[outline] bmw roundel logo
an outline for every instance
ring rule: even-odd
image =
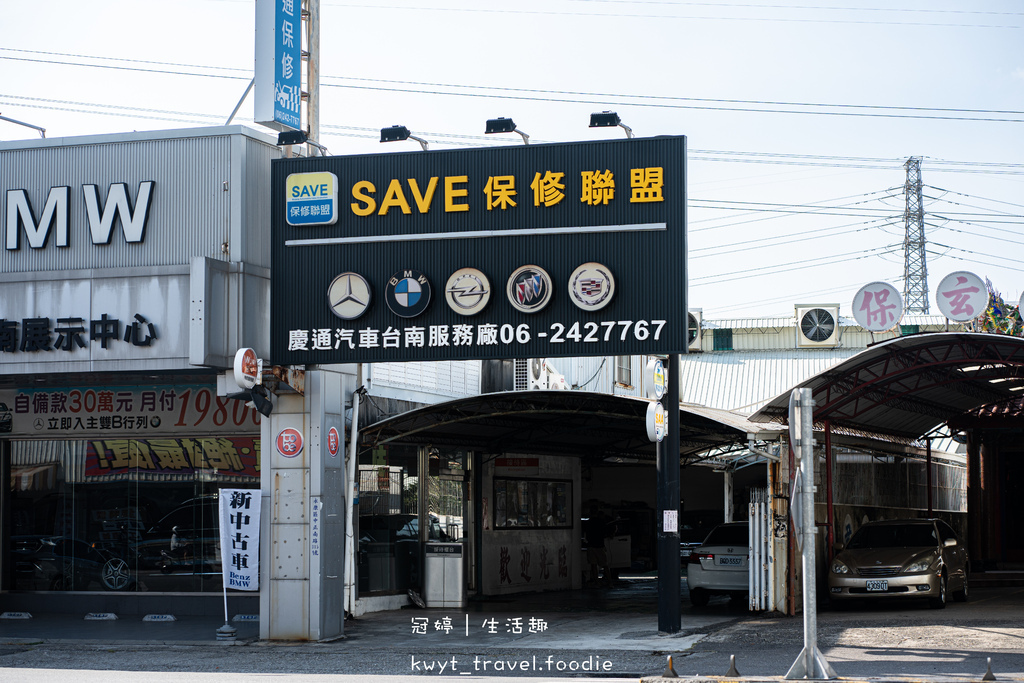
[[[480,312],[487,306],[491,293],[491,289],[489,281],[485,274],[474,268],[463,268],[454,272],[448,279],[445,289],[445,297],[450,309],[461,315],[470,316]]]
[[[510,302],[516,309],[525,313],[534,313],[540,311],[549,303],[553,293],[551,278],[543,268],[533,265],[526,265],[515,270],[509,278],[507,284],[507,295]]]
[[[575,269],[569,280],[569,287],[570,298],[574,304],[582,310],[595,311],[605,307],[613,298],[615,291],[615,280],[610,270],[604,265],[593,262],[588,262]]]
[[[368,309],[371,299],[371,293],[370,286],[366,279],[355,273],[347,272],[339,275],[332,281],[328,289],[329,304],[333,313],[340,318],[346,320],[351,320],[359,317]]]
[[[429,306],[431,295],[431,286],[425,275],[418,270],[404,269],[394,274],[388,281],[385,291],[385,300],[391,311],[400,317],[411,318],[420,314]]]

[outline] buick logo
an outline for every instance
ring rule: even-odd
[[[369,284],[366,279],[355,273],[347,272],[339,275],[333,280],[328,289],[329,304],[333,313],[341,319],[348,320],[358,318],[368,309],[371,299],[371,292]]]
[[[480,271],[473,268],[462,268],[451,275],[447,282],[445,289],[445,297],[450,309],[461,315],[470,316],[480,312],[487,306],[491,295],[489,279]]]
[[[579,266],[572,274],[569,281],[569,288],[570,298],[575,305],[584,311],[596,311],[606,306],[613,298],[615,291],[615,281],[609,269],[602,264],[591,262]]]
[[[519,268],[512,273],[507,283],[507,295],[510,302],[517,310],[526,313],[534,313],[543,309],[549,302],[552,296],[552,285],[551,278],[545,270],[536,265],[527,265]]]
[[[405,269],[394,274],[388,281],[385,291],[385,301],[392,312],[401,317],[410,318],[421,314],[429,304],[431,296],[431,286],[425,275],[417,270]]]

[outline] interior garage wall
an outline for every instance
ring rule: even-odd
[[[571,528],[535,529],[526,527],[495,529],[493,525],[493,504],[495,469],[495,457],[485,457],[481,493],[485,501],[481,551],[482,569],[482,591],[485,596],[523,592],[578,589],[582,587],[581,560],[581,498],[580,461],[576,457],[542,456],[527,456],[538,459],[537,473],[517,478],[567,481],[571,483]]]

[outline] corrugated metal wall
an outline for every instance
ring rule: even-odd
[[[477,395],[480,390],[480,377],[481,373],[479,361],[440,361],[436,362],[416,362],[376,363],[371,366],[373,384],[391,387],[438,394],[443,396],[458,397]]]
[[[25,189],[38,222],[51,187],[69,186],[68,247],[58,249],[53,229],[46,248],[31,249],[22,230],[19,250],[0,250],[0,271],[5,273],[188,264],[196,255],[228,260],[221,246],[231,238],[231,193],[244,190],[230,186],[232,166],[232,140],[242,127],[182,131],[180,138],[170,134],[131,134],[85,138],[77,145],[74,140],[37,141],[37,146],[0,146],[0,218],[6,235],[7,190]],[[133,210],[142,181],[156,181],[143,246],[126,243],[120,228],[115,225],[109,245],[92,244],[82,185],[98,185],[101,211],[105,204],[111,183],[126,183]],[[244,156],[245,202],[241,205],[243,226],[249,262],[269,267],[270,159],[279,156],[279,150],[269,143],[245,136]]]
[[[245,148],[244,169],[246,183],[243,214],[240,218],[242,234],[245,241],[245,254],[232,254],[232,260],[242,259],[249,263],[269,268],[271,264],[270,217],[271,213],[271,196],[268,190],[271,182],[271,160],[281,157],[280,149],[250,138],[245,138]]]

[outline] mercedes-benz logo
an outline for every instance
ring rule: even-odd
[[[329,304],[333,313],[340,318],[346,320],[351,320],[359,317],[369,308],[371,297],[371,291],[369,283],[361,275],[350,272],[346,272],[339,275],[332,281],[328,289]]]

